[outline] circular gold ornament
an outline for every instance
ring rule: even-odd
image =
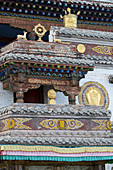
[[[84,53],[86,49],[84,45],[83,44],[79,44],[78,46],[77,44],[77,49],[79,53]]]
[[[81,88],[81,91],[80,91],[78,96],[79,102],[81,105],[93,105],[100,106],[104,109],[107,109],[109,105],[109,97],[107,92],[105,88],[100,84],[96,82],[89,82],[85,83]]]
[[[15,123],[14,119],[9,119],[8,122],[8,128],[14,128],[15,124]]]
[[[52,89],[51,88],[48,92],[48,98],[51,99],[55,99],[56,97],[56,92]]]
[[[39,24],[37,25],[36,25],[34,29],[33,29],[39,38],[37,41],[42,41],[41,38],[43,37],[47,30],[40,24]]]
[[[56,104],[56,101],[54,99],[50,99],[48,102],[48,104]]]

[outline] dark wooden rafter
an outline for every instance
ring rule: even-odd
[[[15,19],[14,17],[9,18],[11,17],[6,18],[8,17],[4,17],[0,18],[0,23],[3,24],[9,24],[13,27],[27,30],[29,32],[33,31],[34,26],[35,26],[40,23],[41,24],[47,29],[45,30],[50,30],[50,26],[63,26],[63,23],[59,23],[47,22],[40,20],[36,19],[38,20],[35,20],[31,19],[33,20],[27,19],[18,19],[20,18]]]
[[[63,22],[55,22],[46,20],[46,23],[45,20],[37,19],[25,19],[21,18],[21,19],[17,17],[15,20],[15,17],[1,17],[0,19],[0,23],[3,24],[9,24],[13,27],[23,29],[29,31],[27,32],[31,32],[33,30],[34,26],[40,23],[41,24],[47,29],[45,30],[50,30],[50,27],[53,26],[57,26],[61,27],[63,26]],[[99,25],[100,24],[95,24],[94,26],[93,22],[90,22],[90,24],[85,24],[84,20],[83,23],[78,23],[78,28],[83,29],[87,29],[91,30],[89,29],[93,30],[104,31],[112,32],[113,31],[113,27],[108,27],[108,25],[107,24],[102,26],[101,24]]]
[[[0,23],[5,23],[9,24],[14,27],[17,27],[23,29],[27,29],[25,30],[30,31],[34,28],[32,27],[36,25],[39,23],[43,24],[47,30],[49,30],[51,25],[52,26],[63,26],[62,20],[60,19],[60,15],[64,15],[66,10],[68,6],[69,7],[71,8],[73,14],[76,14],[79,9],[81,13],[78,17],[78,28],[87,29],[99,30],[104,31],[113,31],[112,23],[113,23],[112,15],[113,11],[112,7],[106,5],[106,3],[105,2],[104,7],[97,2],[91,4],[87,4],[79,2],[70,2],[72,1],[67,2],[55,1],[51,0],[47,1],[48,0],[40,1],[28,1],[30,2],[24,0],[21,4],[21,2],[16,0],[12,1],[6,0],[8,1],[1,1],[0,3],[1,15],[0,19]]]
[[[47,1],[48,0],[40,1],[28,1],[30,2],[24,0],[22,3],[19,1],[15,0],[11,1],[7,0],[7,2],[3,1],[0,2],[0,6],[2,11],[11,13],[10,12],[18,14],[31,15],[31,16],[34,15],[48,16],[48,13],[51,13],[49,14],[50,18],[51,16],[56,18],[59,17],[60,14],[64,13],[65,9],[68,7],[69,7],[73,10],[71,11],[76,14],[77,10],[79,9],[81,12],[82,18],[83,16],[85,20],[87,16],[90,21],[90,18],[93,16],[94,19],[97,18],[99,19],[104,18],[104,19],[109,18],[111,19],[112,17],[111,13],[113,12],[112,9],[112,7],[105,5],[104,7],[99,5],[98,1],[97,3],[96,1],[95,4],[87,4],[79,2],[70,2],[72,1],[67,2],[55,1],[51,0]]]

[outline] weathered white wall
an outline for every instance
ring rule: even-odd
[[[0,108],[7,106],[13,103],[13,92],[12,92],[8,90],[3,90],[3,85],[1,81],[0,83]]]
[[[68,100],[68,96],[66,96],[62,93],[64,92],[57,92],[56,99],[55,99],[57,104],[69,104]]]
[[[107,91],[109,96],[109,105],[108,109],[112,111],[112,116],[111,120],[113,121],[113,84],[109,83],[109,75],[111,75],[112,74],[113,76],[113,68],[111,67],[112,68],[108,67],[110,68],[106,67],[102,67],[102,68],[97,67],[93,70],[95,71],[90,71],[86,74],[85,78],[81,79],[79,84],[80,86],[80,87],[85,83],[89,81],[94,81],[99,83],[104,86],[104,87]],[[63,96],[65,95],[61,92],[57,92],[56,103],[59,104],[68,104],[68,98],[67,96]],[[79,105],[78,99],[78,95],[76,98],[76,104]]]
[[[109,97],[109,105],[108,109],[112,111],[112,116],[111,120],[113,120],[113,84],[109,83],[109,75],[113,74],[113,68],[109,68],[105,67],[101,68],[96,67],[94,70],[95,71],[90,71],[86,74],[85,78],[80,80],[80,86],[81,86],[85,83],[89,81],[95,81],[99,83],[104,86],[108,93]],[[78,96],[77,99],[76,103],[79,104],[78,100]]]

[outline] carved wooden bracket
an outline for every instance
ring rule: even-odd
[[[72,79],[70,80],[61,80],[47,79],[43,79],[39,78],[29,77],[25,74],[23,73],[19,73],[18,75],[14,76],[11,75],[9,79],[5,80],[3,83],[3,88],[5,89],[9,89],[9,88],[13,90],[16,94],[17,102],[21,103],[25,101],[23,100],[24,96],[24,92],[26,92],[31,89],[36,89],[40,87],[42,85],[51,85],[56,89],[60,91],[65,92],[69,97],[69,103],[71,104],[75,104],[75,96],[78,95],[79,91],[80,91],[79,82],[80,81]]]
[[[76,86],[78,87],[65,86],[54,86],[54,88],[60,91],[65,92],[66,92],[67,95],[76,95],[74,96],[78,95],[79,91],[80,91],[80,87]]]
[[[80,87],[78,86],[74,87],[70,86],[63,86],[65,87],[59,86],[54,86],[54,88],[63,92],[67,92],[65,93],[69,96],[68,101],[69,99],[69,104],[75,104],[76,100],[76,94],[77,96],[80,90]]]

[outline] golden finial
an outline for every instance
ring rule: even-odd
[[[42,41],[41,37],[42,38],[43,37],[47,30],[40,24],[38,24],[38,26],[37,24],[33,30],[34,32],[35,30],[35,32],[39,38],[37,41]]]
[[[49,99],[48,104],[56,104],[55,97],[56,99],[56,92],[52,89],[51,88],[48,92],[48,97],[50,100]]]
[[[65,9],[65,13],[64,17],[62,16],[59,17],[64,19],[63,20],[64,27],[72,28],[76,28],[77,26],[77,15],[81,14],[80,13],[80,12],[79,10],[75,16],[75,14],[71,14],[71,9],[69,8],[67,8],[67,12]]]
[[[71,14],[71,10],[68,6],[67,10],[68,14]]]
[[[80,11],[78,11],[77,14],[78,16],[80,13]]]

